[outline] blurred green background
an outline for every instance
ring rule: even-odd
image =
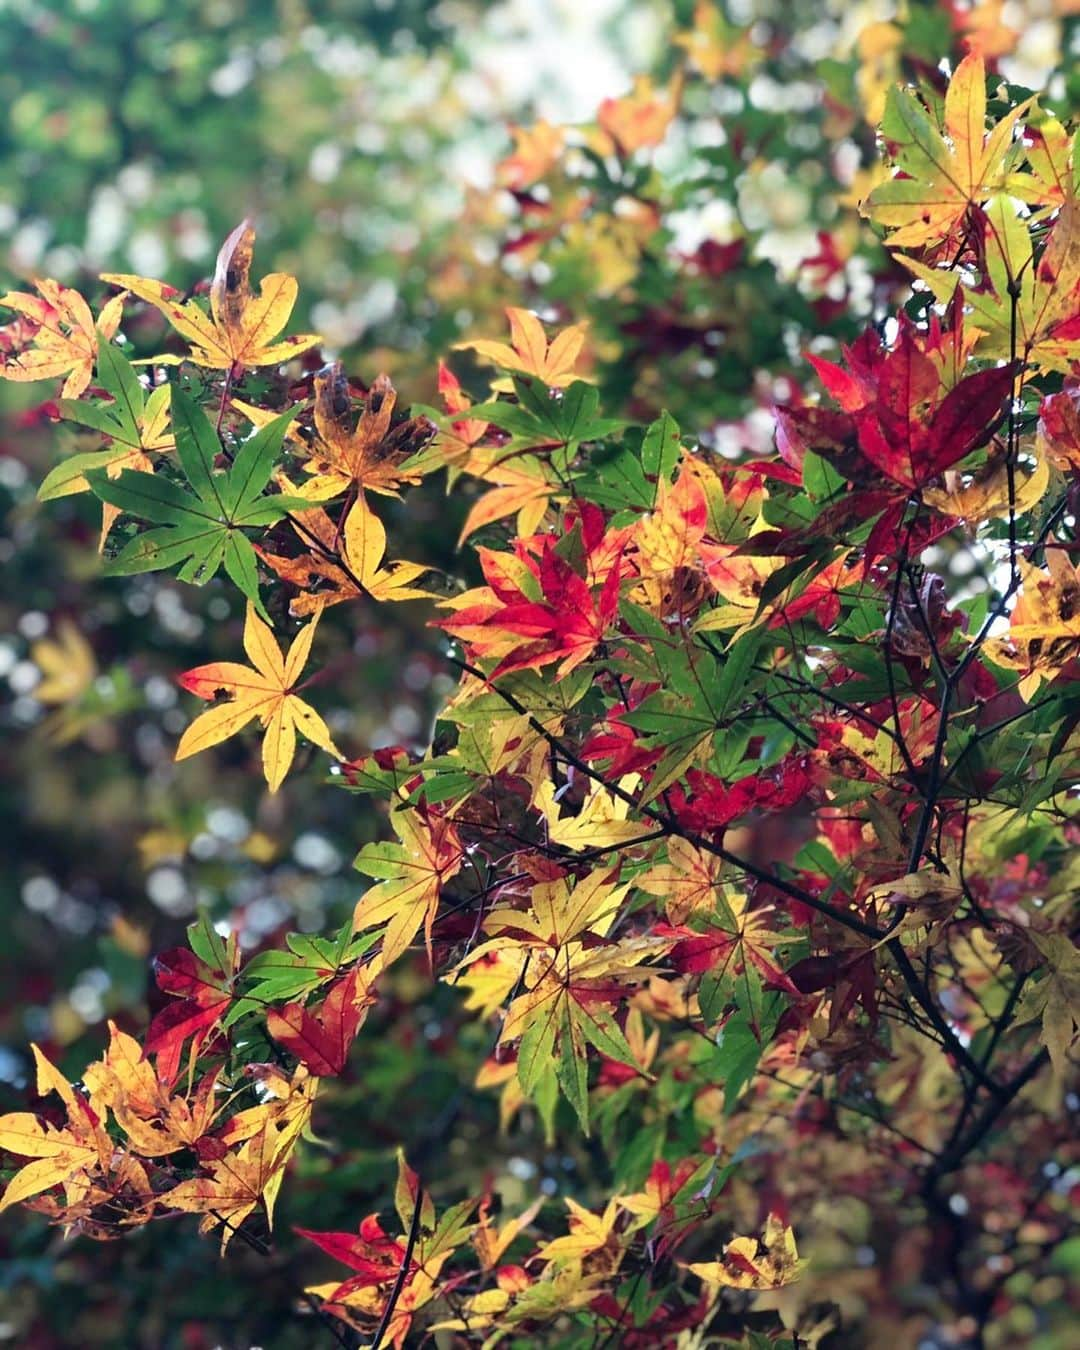
[[[733,457],[769,450],[772,401],[788,397],[806,345],[827,351],[882,314],[904,284],[854,210],[871,181],[875,117],[893,79],[929,72],[973,35],[1016,84],[1048,89],[1063,114],[1077,105],[1074,4],[952,5],[741,0],[726,6],[592,0],[243,2],[232,0],[7,0],[0,16],[0,283],[15,290],[42,274],[100,295],[98,271],[137,272],[189,288],[210,274],[219,242],[246,215],[259,227],[254,275],[289,270],[302,284],[294,331],[318,330],[360,383],[387,369],[407,402],[436,403],[435,362],[465,335],[503,336],[503,305],[534,305],[551,321],[591,320],[590,355],[614,415],[643,416],[667,405],[691,435]],[[344,920],[359,893],[351,857],[381,826],[366,804],[298,767],[277,797],[266,796],[245,738],[175,767],[171,748],[192,713],[173,676],[194,664],[235,654],[243,614],[235,596],[217,582],[198,590],[152,576],[107,581],[99,572],[96,507],[83,496],[39,504],[35,487],[66,451],[95,444],[50,417],[51,387],[0,384],[0,669],[3,737],[0,800],[11,857],[0,873],[0,1109],[25,1104],[29,1039],[40,1041],[74,1078],[100,1049],[108,1016],[137,1032],[157,1005],[148,956],[177,942],[199,905],[237,926],[247,948]],[[118,1244],[71,1242],[24,1213],[0,1222],[0,1346],[287,1347],[317,1344],[317,1331],[296,1314],[296,1287],[323,1266],[289,1240],[289,1224],[347,1228],[386,1200],[396,1142],[429,1180],[478,1189],[485,1171],[515,1164],[523,1193],[586,1183],[593,1159],[549,1155],[535,1130],[496,1140],[496,1108],[460,1091],[483,1047],[421,965],[396,972],[392,996],[315,1118],[325,1144],[310,1148],[281,1198],[279,1246],[268,1261],[235,1244],[224,1267],[190,1221],[171,1222]],[[436,704],[452,686],[422,604],[393,610],[340,606],[324,620],[315,697],[346,753],[425,741]],[[453,543],[467,507],[432,482],[402,507],[380,503],[398,555],[468,579]],[[680,105],[659,139],[613,155],[603,101],[625,97],[637,73],[653,77],[645,102],[675,90]],[[576,128],[550,157],[511,129],[537,121]],[[159,348],[163,325],[145,311],[124,330],[146,355]],[[473,395],[483,397],[487,372],[461,353],[452,362]]]

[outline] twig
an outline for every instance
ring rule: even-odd
[[[420,1219],[424,1192],[417,1178],[417,1192],[403,1260],[369,1350],[379,1350],[384,1336],[389,1326],[407,1279],[420,1229]]]

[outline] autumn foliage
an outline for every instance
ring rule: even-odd
[[[1072,136],[1031,97],[1016,98],[973,52],[944,80],[888,89],[881,115],[882,166],[860,209],[891,252],[895,310],[844,344],[815,346],[775,414],[775,449],[724,457],[682,412],[603,401],[591,326],[510,304],[504,331],[477,330],[432,373],[441,404],[406,412],[387,376],[321,363],[316,335],[288,336],[297,282],[278,272],[251,283],[256,230],[245,221],[223,243],[207,301],[143,276],[107,274],[96,306],[51,280],[0,299],[14,314],[0,374],[61,382],[55,415],[99,434],[100,446],[58,463],[41,486],[42,499],[88,491],[100,500],[105,573],[167,572],[196,587],[219,577],[242,598],[235,657],[176,673],[191,715],[174,756],[213,755],[235,735],[272,792],[298,771],[312,792],[365,794],[379,805],[384,837],[359,851],[356,913],[338,933],[301,934],[252,953],[204,916],[154,966],[163,1005],[145,1028],[112,1026],[100,1057],[71,1084],[35,1046],[38,1102],[0,1119],[8,1181],[0,1206],[27,1205],[79,1237],[114,1239],[170,1215],[193,1215],[217,1243],[272,1248],[275,1202],[297,1157],[318,1144],[318,1110],[400,967],[452,991],[478,1050],[461,1092],[490,1101],[504,1133],[532,1118],[550,1145],[587,1138],[606,1201],[530,1202],[501,1214],[495,1194],[436,1189],[400,1155],[393,1204],[341,1231],[298,1230],[325,1258],[325,1279],[298,1295],[321,1335],[352,1345],[635,1347],[879,1344],[845,1339],[844,1297],[823,1294],[825,1208],[852,1198],[920,1216],[922,1239],[897,1219],[897,1261],[935,1263],[938,1235],[964,1219],[950,1296],[974,1338],[991,1318],[1018,1245],[1034,1243],[1036,1263],[1065,1241],[1068,1215],[1049,1184],[1067,1164],[1080,965],[1075,945],[1080,609],[1075,529],[1080,467],[1080,211]],[[456,683],[425,751],[340,744],[320,711],[320,624],[398,602],[421,606]],[[387,508],[439,474],[466,503],[459,577],[396,556]],[[681,94],[676,80],[603,105],[588,153],[616,167],[662,141]],[[522,194],[561,163],[563,133],[544,124],[519,131],[501,182]],[[136,363],[123,323],[149,306],[164,319],[153,359]],[[630,252],[652,226],[647,191],[615,221]],[[685,47],[692,66],[735,52],[702,22]],[[962,551],[975,557],[989,585],[965,590],[941,562]]]

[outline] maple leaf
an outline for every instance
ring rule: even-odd
[[[433,621],[435,625],[468,642],[477,656],[502,656],[490,678],[513,671],[540,667],[558,659],[557,679],[566,676],[590,656],[616,617],[622,571],[621,558],[616,558],[606,574],[599,597],[595,600],[588,584],[556,550],[552,536],[539,538],[539,560],[521,553],[513,558],[482,548],[477,550],[488,585],[443,602],[444,607],[456,610],[452,618]],[[532,639],[521,644],[520,637]]]
[[[712,912],[696,911],[692,916],[702,929],[699,933],[691,928],[662,926],[659,931],[676,940],[671,950],[671,962],[682,973],[718,972],[719,978],[728,972],[735,974],[746,969],[747,964],[754,966],[769,985],[793,993],[797,992],[790,978],[779,966],[773,953],[777,938],[770,925],[772,909],[768,906],[750,910],[745,895],[731,890],[716,891]],[[701,865],[699,861],[691,875],[692,883],[696,887]]]
[[[0,1203],[0,1211],[18,1202],[27,1200],[56,1185],[63,1185],[70,1201],[79,1197],[88,1187],[91,1174],[108,1171],[114,1148],[105,1130],[103,1122],[90,1107],[86,1099],[73,1088],[34,1044],[32,1048],[37,1070],[37,1092],[42,1097],[54,1091],[61,1097],[67,1113],[67,1127],[61,1128],[40,1121],[31,1113],[12,1113],[0,1117],[0,1147],[31,1161],[17,1171],[8,1184]]]
[[[266,1023],[269,1034],[294,1055],[316,1076],[339,1076],[344,1070],[349,1050],[366,1016],[367,1010],[376,1000],[371,988],[371,973],[358,967],[332,984],[326,997],[317,1009],[310,1010],[302,1003],[289,1003],[281,1009],[269,1008]]]
[[[321,501],[338,495],[351,487],[392,495],[402,483],[418,483],[421,473],[407,466],[436,432],[435,424],[423,416],[392,423],[397,394],[388,376],[379,374],[366,395],[362,411],[355,423],[348,383],[339,362],[334,362],[316,374],[314,416],[317,439],[310,447],[305,472],[314,475],[297,490],[304,497]]]
[[[343,1232],[319,1232],[297,1227],[296,1231],[357,1273],[344,1282],[310,1287],[307,1292],[323,1299],[325,1308],[350,1322],[352,1309],[369,1319],[381,1316],[392,1284],[395,1308],[385,1329],[386,1341],[401,1350],[416,1312],[438,1294],[440,1271],[457,1247],[468,1239],[471,1229],[466,1221],[476,1202],[469,1200],[448,1209],[437,1222],[430,1196],[420,1189],[418,1179],[399,1151],[399,1172],[394,1202],[402,1227],[411,1228],[414,1209],[420,1221],[412,1257],[407,1261],[407,1244],[388,1237],[374,1214],[362,1222],[357,1235]]]
[[[565,876],[541,883],[532,889],[529,912],[498,907],[484,919],[483,931],[497,935],[476,947],[459,967],[459,971],[519,947],[531,954],[517,985],[524,990],[511,1001],[500,1035],[500,1044],[520,1038],[517,1073],[523,1090],[530,1095],[554,1061],[557,1076],[584,1129],[588,1129],[587,1071],[587,1041],[611,1059],[640,1068],[608,1005],[621,997],[627,987],[647,977],[637,968],[642,962],[667,950],[671,943],[664,936],[628,938],[618,942],[605,938],[629,886],[615,886],[611,874],[595,870],[571,888]]]
[[[334,1293],[339,1294],[346,1284],[351,1285],[350,1293],[359,1288],[387,1285],[395,1280],[404,1264],[405,1244],[389,1237],[379,1222],[377,1215],[371,1215],[361,1222],[357,1233],[318,1231],[297,1227],[294,1231],[357,1273],[358,1279],[330,1286]]]
[[[1074,153],[1075,139],[1056,117],[1046,116],[1036,125],[1025,125],[1022,137],[1027,159],[1027,172],[1010,175],[1007,184],[1008,192],[1023,201],[1052,209],[1074,199],[1077,185],[1076,176],[1080,163]]]
[[[160,1196],[160,1202],[176,1210],[203,1215],[199,1231],[205,1234],[222,1225],[221,1252],[225,1251],[233,1235],[261,1202],[271,1223],[276,1189],[284,1163],[276,1133],[268,1128],[224,1156],[210,1160],[205,1166],[206,1175],[183,1182]]]
[[[635,879],[635,885],[649,894],[665,899],[665,915],[674,926],[683,925],[690,916],[700,913],[711,913],[715,907],[718,889],[721,885],[722,861],[714,854],[706,853],[682,838],[674,837],[666,842],[667,861],[654,864]]]
[[[1036,264],[1028,221],[1019,218],[1014,201],[1000,194],[988,203],[980,218],[982,237],[978,252],[982,277],[980,285],[963,285],[956,271],[931,268],[910,258],[902,260],[911,272],[925,282],[939,302],[948,304],[959,296],[968,308],[979,355],[1009,359],[1016,357],[1043,370],[1069,373],[1080,354],[1080,323],[1077,313],[1080,284],[1080,204],[1071,198],[1062,207]]]
[[[936,127],[913,93],[895,86],[888,95],[881,131],[899,175],[873,189],[860,208],[862,213],[891,230],[890,246],[905,247],[936,244],[952,235],[971,206],[987,201],[1001,186],[1009,168],[1009,155],[1015,126],[1033,102],[1029,99],[1014,108],[986,135],[986,75],[983,57],[972,53],[956,65],[944,102],[944,134]]]
[[[1064,391],[1045,398],[1040,406],[1036,445],[1036,454],[1040,460],[1048,460],[1056,467],[1067,473],[1080,470],[1080,410],[1074,393]]]
[[[440,815],[426,817],[418,810],[400,810],[393,813],[392,822],[401,842],[367,844],[354,861],[357,869],[379,881],[357,901],[353,924],[354,932],[385,924],[382,947],[382,965],[388,965],[404,952],[422,925],[431,964],[432,928],[442,885],[461,869],[465,853],[454,826]]]
[[[1024,559],[1018,561],[1021,580],[1021,591],[1010,617],[1010,625],[1006,636],[986,640],[985,653],[996,663],[1024,673],[1017,689],[1027,702],[1045,678],[1053,678],[1073,660],[1080,657],[1080,566],[1074,568],[1062,550],[1047,548],[1045,571]]]
[[[286,949],[273,948],[255,955],[244,967],[240,975],[246,986],[243,996],[238,998],[224,1024],[228,1026],[241,1017],[267,1004],[308,995],[334,979],[344,966],[362,956],[373,943],[375,937],[352,939],[351,924],[345,924],[334,940],[313,934],[289,933],[285,937]]]
[[[110,1021],[110,1044],[102,1060],[89,1066],[83,1076],[91,1106],[103,1119],[107,1110],[111,1111],[117,1123],[127,1136],[132,1148],[145,1157],[163,1156],[193,1146],[206,1133],[223,1103],[215,1095],[217,1073],[209,1073],[202,1078],[192,1100],[175,1096],[144,1055],[143,1047],[132,1037],[122,1032]]]
[[[445,417],[440,420],[434,437],[417,457],[412,467],[420,475],[445,465],[448,469],[448,485],[452,486],[488,430],[489,425],[486,419],[466,416],[473,406],[471,397],[463,390],[459,381],[443,360],[438,361],[437,387],[445,410]]]
[[[175,440],[169,426],[171,387],[163,384],[152,391],[148,397],[132,366],[113,343],[105,342],[99,348],[96,378],[113,399],[110,404],[94,404],[62,398],[57,405],[63,418],[91,427],[110,439],[111,445],[106,449],[75,454],[51,470],[38,489],[38,499],[45,501],[91,489],[85,473],[104,469],[113,480],[124,470],[152,471],[150,455],[175,449]],[[118,507],[104,502],[99,551],[103,549],[109,531],[120,511]]]
[[[488,1195],[481,1202],[477,1216],[478,1222],[471,1239],[483,1270],[494,1270],[501,1262],[503,1257],[516,1238],[528,1227],[539,1212],[544,1202],[543,1196],[539,1197],[522,1212],[498,1228],[493,1224],[490,1213],[492,1196]]]
[[[1047,1049],[1055,1074],[1063,1080],[1068,1068],[1068,1052],[1075,1038],[1080,1019],[1080,952],[1066,934],[1043,934],[1031,932],[1030,939],[1046,959],[1047,969],[1040,979],[1026,984],[1017,1008],[1016,1024],[1040,1020],[1040,1041]]]
[[[314,509],[300,511],[293,520],[294,528],[304,541],[317,545],[309,552],[292,559],[257,547],[258,556],[282,579],[302,589],[291,603],[290,610],[298,618],[328,606],[364,596],[384,603],[431,598],[431,593],[412,584],[430,570],[422,564],[400,561],[385,563],[387,536],[383,524],[359,494],[349,507],[342,526],[335,524],[324,510]],[[319,590],[310,589],[322,580],[329,587]]]
[[[666,90],[657,90],[651,78],[642,74],[634,78],[632,92],[620,98],[604,98],[597,109],[597,124],[614,144],[616,154],[629,155],[640,149],[657,146],[665,139],[668,130],[677,113],[682,93],[682,76],[680,71]]]
[[[81,697],[92,684],[97,674],[97,666],[93,649],[76,626],[66,619],[61,619],[57,626],[57,638],[42,638],[33,643],[30,650],[30,657],[41,672],[43,678],[34,686],[33,697],[40,702],[60,705],[74,701]]]
[[[128,575],[180,565],[177,578],[202,586],[222,567],[248,600],[262,612],[255,551],[243,529],[269,525],[279,520],[296,501],[280,495],[264,497],[287,427],[296,409],[276,418],[243,443],[226,473],[217,472],[214,465],[222,449],[217,431],[201,408],[179,389],[172,399],[177,455],[191,491],[187,491],[161,474],[123,470],[115,480],[104,470],[87,471],[87,478],[97,496],[117,510],[154,523],[157,527],[137,534],[105,568],[110,575]]]
[[[320,343],[319,335],[302,335],[274,341],[288,322],[299,292],[295,277],[280,272],[263,277],[257,298],[251,292],[249,278],[255,235],[254,227],[246,219],[227,237],[218,254],[210,294],[210,315],[193,300],[182,301],[176,288],[137,275],[103,274],[100,280],[123,288],[157,308],[179,334],[192,345],[187,357],[157,356],[154,364],[178,364],[186,358],[203,367],[231,371],[235,377],[243,368],[278,364]]]
[[[1014,464],[1010,467],[1005,447],[995,447],[988,452],[985,463],[971,475],[946,470],[943,488],[926,488],[922,494],[926,503],[947,515],[960,518],[973,525],[990,518],[1008,517],[1011,512],[1020,515],[1033,509],[1045,495],[1050,483],[1050,462],[1045,443],[1037,442],[1033,454],[1034,463],[1030,467]]]
[[[0,296],[0,306],[15,310],[25,321],[16,328],[13,349],[0,348],[0,377],[19,383],[66,376],[60,395],[66,399],[78,398],[89,385],[99,347],[108,344],[118,329],[122,311],[123,295],[113,297],[103,308],[96,325],[91,311],[80,293],[49,279],[37,281],[38,296],[12,291]]]
[[[289,1076],[274,1064],[250,1064],[244,1070],[258,1085],[261,1101],[256,1106],[240,1111],[229,1119],[214,1135],[214,1143],[228,1147],[252,1139],[270,1128],[276,1133],[280,1149],[291,1148],[307,1127],[320,1084],[318,1076],[312,1075],[304,1065],[298,1064]]]
[[[481,356],[507,371],[537,378],[550,388],[563,388],[575,379],[575,367],[583,345],[587,324],[580,323],[565,329],[549,344],[539,319],[529,311],[512,307],[505,310],[510,323],[512,345],[481,339],[456,344],[456,349],[473,349]]]
[[[588,1258],[594,1258],[590,1263],[595,1269],[597,1254],[603,1252],[606,1259],[602,1262],[605,1273],[611,1273],[618,1268],[623,1252],[623,1244],[618,1241],[616,1229],[619,1219],[619,1200],[616,1196],[609,1200],[602,1214],[596,1214],[581,1205],[570,1197],[565,1197],[565,1202],[570,1212],[568,1233],[541,1246],[536,1253],[537,1259],[580,1264]]]
[[[693,27],[674,36],[671,42],[684,49],[691,64],[710,82],[717,82],[726,76],[738,77],[763,59],[763,52],[754,42],[750,29],[733,25],[726,16],[721,5],[712,0],[697,0],[693,13]]]
[[[674,1169],[665,1159],[658,1159],[653,1163],[641,1192],[616,1197],[618,1205],[635,1216],[635,1228],[663,1219],[666,1227],[673,1220],[675,1200],[681,1192],[690,1191],[690,1185],[700,1179],[703,1167],[690,1158],[683,1158]]]
[[[223,690],[231,699],[202,713],[183,733],[174,758],[179,761],[230,738],[256,717],[264,729],[262,759],[264,774],[271,792],[277,791],[295,755],[297,731],[338,760],[342,758],[322,717],[294,691],[307,661],[320,612],[294,638],[287,655],[283,656],[269,626],[262,622],[249,602],[246,615],[243,640],[252,668],[232,662],[213,663],[189,670],[178,679],[183,688],[208,701]]]
[[[288,1159],[309,1123],[319,1081],[301,1067],[288,1081],[274,1069],[262,1081],[269,1100],[234,1117],[216,1138],[226,1151],[210,1154],[203,1165],[203,1175],[185,1181],[156,1197],[160,1203],[178,1211],[202,1214],[199,1232],[206,1233],[222,1225],[221,1252],[225,1250],[232,1236],[261,1202],[272,1229],[274,1208]]]
[[[760,1291],[780,1288],[800,1278],[807,1263],[799,1259],[792,1229],[776,1213],[769,1213],[761,1238],[737,1236],[724,1246],[722,1261],[689,1264],[687,1268],[709,1284]]]
[[[517,456],[512,463],[505,451],[494,449],[474,451],[463,467],[465,471],[497,486],[486,492],[471,506],[458,540],[459,546],[476,531],[512,514],[517,514],[516,526],[519,536],[527,537],[537,529],[559,487],[549,466],[536,456]]]
[[[549,842],[576,851],[620,845],[649,832],[652,824],[627,819],[629,804],[624,800],[614,795],[599,782],[591,785],[577,813],[566,817],[560,814],[555,784],[548,778],[541,783],[534,794],[534,806],[544,814]],[[631,793],[639,781],[637,776],[629,775],[620,780],[619,787]]]
[[[839,454],[817,441],[820,451],[844,476],[866,478],[867,472],[845,447],[854,445],[868,464],[908,492],[923,488],[944,471],[987,442],[1003,415],[1004,402],[1011,392],[1015,369],[1012,363],[971,373],[945,392],[941,365],[935,358],[948,337],[937,322],[921,335],[906,314],[900,313],[896,340],[886,348],[870,330],[855,345],[844,349],[847,369],[816,357],[810,359],[830,394],[839,402],[844,413],[828,427],[827,438],[842,449]],[[794,410],[782,417],[781,454],[802,467],[804,450],[817,440],[815,419]]]
[[[159,987],[180,1001],[166,1005],[154,1018],[146,1034],[144,1045],[146,1052],[156,1054],[158,1075],[163,1082],[170,1083],[177,1077],[182,1050],[188,1039],[193,1037],[192,1054],[196,1053],[210,1031],[227,1012],[232,996],[232,984],[237,958],[235,938],[227,946],[215,941],[212,949],[202,948],[211,960],[204,960],[188,948],[174,948],[160,954],[154,960],[155,976]]]
[[[632,536],[638,573],[643,582],[649,579],[659,579],[669,587],[671,575],[681,569],[698,567],[700,563],[699,548],[708,528],[708,505],[702,480],[689,461],[683,461],[674,485],[661,478],[658,486],[655,510],[644,515],[636,522]],[[643,600],[659,608],[656,588],[644,587]]]
[[[496,181],[499,185],[515,192],[523,191],[547,176],[560,160],[565,144],[565,133],[561,127],[553,126],[544,119],[540,119],[529,127],[512,125],[510,131],[514,141],[514,152],[500,160],[495,169]]]

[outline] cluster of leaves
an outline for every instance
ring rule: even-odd
[[[304,1146],[317,1087],[339,1076],[394,963],[422,958],[490,1043],[474,1065],[477,1092],[495,1091],[503,1129],[533,1113],[550,1141],[594,1135],[609,1198],[560,1218],[536,1202],[498,1223],[491,1194],[435,1205],[403,1159],[395,1197],[400,1237],[368,1217],[354,1233],[302,1233],[353,1273],[305,1292],[329,1327],[378,1347],[442,1329],[458,1344],[672,1345],[690,1328],[747,1344],[818,1343],[839,1323],[812,1302],[791,1225],[814,1232],[814,1202],[886,1194],[938,1224],[965,1215],[950,1294],[979,1335],[1029,1243],[1035,1264],[1065,1242],[1065,1211],[1050,1183],[1067,1160],[1066,1099],[1080,970],[1071,927],[1075,874],[1080,573],[1073,563],[1080,424],[1072,372],[1080,352],[1080,224],[1072,136],[1033,99],[1013,101],[972,54],[947,84],[889,91],[881,127],[891,170],[863,204],[916,286],[905,309],[850,342],[840,364],[813,356],[825,400],[796,395],[777,411],[777,454],[734,465],[662,414],[644,426],[607,416],[589,370],[593,335],[579,324],[551,336],[528,309],[509,309],[510,340],[467,343],[500,376],[476,403],[447,363],[438,378],[442,406],[403,416],[387,377],[354,391],[339,367],[295,361],[317,338],[285,338],[296,283],[279,273],[249,287],[253,231],[245,222],[223,244],[207,311],[153,279],[108,274],[120,293],[98,313],[56,282],[2,299],[18,316],[5,341],[5,376],[65,378],[60,414],[97,430],[110,444],[53,470],[42,495],[89,490],[102,501],[109,572],[167,569],[198,586],[222,570],[245,599],[244,664],[218,661],[180,676],[182,687],[213,704],[183,733],[177,758],[210,749],[258,719],[266,784],[275,791],[292,765],[298,733],[333,759],[337,782],[380,803],[394,841],[366,845],[356,867],[373,881],[336,937],[301,936],[247,959],[204,920],[156,968],[167,1003],[138,1042],[117,1027],[103,1058],[73,1086],[38,1052],[38,1090],[64,1106],[0,1118],[0,1145],[20,1160],[4,1195],[98,1238],[177,1212],[261,1246],[290,1157]],[[326,606],[428,599],[461,678],[423,755],[398,746],[346,760],[300,684]],[[482,583],[450,595],[419,562],[386,563],[387,529],[375,504],[442,470],[473,493],[462,539],[475,537]],[[137,370],[116,338],[130,296],[158,310],[190,348]],[[604,109],[605,133],[625,152],[665,114],[652,92]],[[964,550],[986,571],[988,586],[967,594],[930,569],[933,548]],[[284,654],[268,620],[270,591],[306,621]],[[736,1236],[741,1186],[752,1191],[753,1236]],[[750,1308],[779,1308],[784,1322],[760,1333]],[[980,1185],[992,1168],[1007,1175],[1004,1201]],[[258,369],[291,362],[269,394]]]

